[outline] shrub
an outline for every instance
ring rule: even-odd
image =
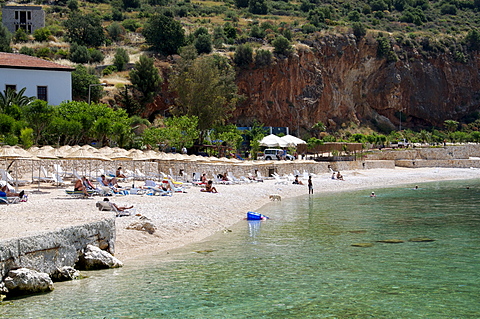
[[[253,51],[252,47],[248,44],[244,44],[237,46],[237,47],[235,51],[233,60],[236,65],[240,67],[245,67],[251,64],[253,60]]]
[[[33,35],[35,40],[39,42],[47,41],[52,34],[50,30],[50,29],[43,27],[45,28],[40,28],[34,31]]]
[[[113,23],[107,27],[107,32],[110,38],[114,41],[121,41],[124,37],[126,33],[126,31],[124,27],[117,22],[115,22]]]
[[[104,70],[103,68],[102,75],[107,76],[105,75],[109,75],[115,72],[117,72],[117,67],[116,69],[115,65],[108,65]]]
[[[361,38],[365,36],[367,32],[365,25],[359,22],[356,22],[352,24],[353,33],[356,37],[357,38]]]
[[[126,66],[129,61],[129,56],[126,50],[122,48],[118,48],[115,55],[113,64],[118,71],[124,71],[126,68]]]
[[[51,48],[46,47],[42,47],[37,50],[36,49],[35,56],[42,58],[47,58],[51,57],[52,53],[50,49]]]
[[[72,44],[70,51],[70,60],[75,63],[88,63],[90,59],[90,55],[89,51],[85,46]]]
[[[256,66],[258,67],[262,67],[267,66],[272,64],[273,60],[273,55],[271,51],[262,49],[258,49],[260,50],[256,50],[255,61]]]
[[[26,42],[30,39],[23,28],[19,28],[15,33],[13,37],[13,42],[15,43],[19,43]]]
[[[283,55],[287,56],[293,53],[293,48],[291,45],[290,41],[286,38],[282,36],[277,36],[279,37],[276,37],[272,44],[273,44],[274,48],[274,53]]]
[[[212,41],[211,37],[208,33],[206,34],[201,34],[195,39],[194,44],[195,47],[199,55],[200,54],[204,53],[208,54],[212,52]]]
[[[35,52],[34,49],[29,47],[24,46],[20,48],[19,53],[22,54],[31,56],[35,56]]]
[[[92,63],[99,63],[103,62],[104,58],[104,57],[103,53],[99,50],[95,49],[91,48],[93,49],[88,49],[89,51],[90,57],[89,62]]]

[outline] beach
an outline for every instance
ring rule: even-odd
[[[110,197],[110,200],[118,205],[134,205],[137,214],[147,218],[156,226],[156,231],[152,234],[142,231],[127,229],[130,224],[139,220],[140,216],[116,217],[116,225],[115,256],[124,262],[139,256],[164,252],[201,240],[217,232],[227,230],[230,226],[243,219],[248,211],[256,211],[261,213],[261,207],[270,202],[269,195],[278,194],[284,199],[303,195],[308,197],[307,179],[301,179],[304,185],[293,185],[291,181],[280,184],[272,178],[263,182],[255,182],[230,185],[215,185],[219,193],[210,193],[200,192],[201,187],[192,186],[188,188],[186,193],[176,193],[172,196],[127,195]],[[29,201],[16,204],[1,206],[0,221],[2,228],[0,239],[23,237],[91,222],[115,215],[111,212],[99,211],[95,204],[104,198],[96,197],[88,199],[69,198],[65,193],[65,188],[41,185],[38,192],[36,184],[26,188]],[[448,180],[465,180],[465,187],[468,187],[468,179],[480,178],[480,170],[464,168],[396,168],[347,171],[342,171],[344,181],[332,180],[329,172],[313,176],[314,195],[319,197],[323,193],[365,189],[367,195],[374,190],[378,195],[378,188],[406,185],[413,187],[417,183]],[[67,189],[73,189],[73,185],[69,185]],[[138,186],[144,182],[136,181]]]

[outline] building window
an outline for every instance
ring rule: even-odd
[[[15,20],[18,20],[19,18],[19,11],[15,11]]]
[[[27,20],[31,20],[32,19],[31,15],[31,11],[27,11]]]
[[[5,91],[12,90],[15,92],[16,92],[16,85],[7,85],[9,84],[5,85]]]
[[[45,86],[37,86],[37,98],[44,101],[48,101],[47,98],[47,87]]]

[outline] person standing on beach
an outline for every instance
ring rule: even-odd
[[[312,176],[309,176],[308,183],[309,194],[313,194],[313,187]]]

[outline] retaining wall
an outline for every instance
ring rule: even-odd
[[[26,237],[9,239],[0,241],[0,274],[1,278],[5,277],[9,270],[21,267],[25,267],[31,269],[41,272],[47,273],[51,275],[56,269],[65,266],[74,266],[78,259],[79,255],[88,244],[92,244],[110,252],[112,254],[114,253],[115,233],[115,218],[109,218],[98,221],[78,226],[73,226],[56,231],[43,233]]]

